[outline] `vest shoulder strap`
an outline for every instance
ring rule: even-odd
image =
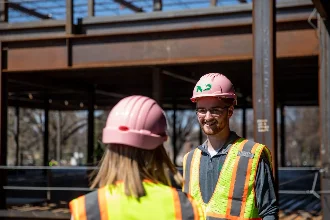
[[[195,151],[200,151],[200,149],[196,148],[193,150],[192,150],[185,155],[183,159],[183,175],[184,179],[183,192],[189,193],[189,184],[191,173],[191,164]]]
[[[99,205],[98,200],[98,191],[94,191],[92,192],[87,194],[83,196],[81,196],[71,201],[69,205],[70,206],[70,210],[75,220],[81,220],[92,219],[96,217],[100,217],[100,213],[98,205]]]

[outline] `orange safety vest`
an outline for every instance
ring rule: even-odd
[[[174,188],[160,184],[153,183],[149,181],[144,181],[143,185],[146,191],[146,196],[142,197],[138,200],[132,197],[127,197],[124,192],[124,183],[119,183],[115,185],[108,185],[71,201],[69,205],[74,220],[127,220],[131,219],[140,220],[204,220],[204,216],[201,207],[188,195]]]
[[[207,220],[213,220],[217,219],[226,220],[248,220],[252,219],[257,220],[261,219],[258,213],[258,209],[256,205],[256,201],[254,187],[257,170],[261,154],[265,152],[270,162],[271,160],[271,154],[266,146],[243,138],[238,138],[230,148],[227,155],[223,166],[220,173],[219,178],[210,201],[208,203],[204,203],[200,189],[200,180],[199,176],[201,155],[202,151],[198,148],[186,154],[183,161],[183,168],[185,180],[183,191],[192,195],[194,199],[202,205]]]

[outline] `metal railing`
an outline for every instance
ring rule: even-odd
[[[23,203],[25,198],[38,198],[42,201],[57,202],[64,200],[67,202],[76,197],[87,193],[91,191],[89,187],[89,174],[98,167],[67,167],[57,166],[53,167],[35,166],[0,166],[0,171],[6,174],[4,177],[2,174],[0,178],[6,178],[6,183],[3,187],[6,193],[7,202],[14,198],[21,198]],[[307,168],[303,167],[287,167],[285,168],[279,168],[279,199],[280,209],[285,210],[300,210],[317,213],[321,212],[321,206],[320,195],[330,193],[330,190],[321,190],[320,185],[320,175],[322,169],[314,167]]]

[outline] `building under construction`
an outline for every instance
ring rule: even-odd
[[[92,161],[94,148],[94,108],[110,108],[122,98],[132,94],[139,94],[152,97],[158,101],[164,109],[193,109],[194,105],[189,100],[194,85],[203,74],[210,72],[221,72],[230,78],[239,94],[237,107],[242,109],[253,108],[254,116],[254,141],[266,144],[271,150],[273,155],[274,175],[277,176],[278,167],[284,166],[282,158],[278,163],[277,153],[285,154],[284,144],[278,144],[276,124],[278,120],[284,120],[284,113],[280,118],[276,118],[276,107],[293,106],[319,106],[321,166],[319,172],[321,189],[317,192],[311,191],[320,195],[323,219],[330,219],[330,167],[330,40],[328,30],[329,2],[324,0],[253,0],[153,0],[74,0],[0,0],[1,15],[0,32],[0,89],[1,104],[0,113],[0,173],[0,207],[3,211],[0,217],[14,217],[6,209],[6,189],[8,181],[5,169],[7,158],[7,116],[8,106],[14,106],[43,109],[45,111],[44,130],[44,166],[48,166],[48,111],[53,110],[72,110],[83,109],[88,110],[88,161]],[[243,137],[246,130],[244,126],[246,119],[243,115]],[[281,130],[281,143],[285,132]],[[33,92],[33,99],[27,96]]]

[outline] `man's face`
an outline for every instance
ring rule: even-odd
[[[224,102],[217,98],[213,97],[205,97],[203,98],[202,98],[197,101],[196,112],[198,119],[200,125],[203,131],[206,135],[214,135],[219,134],[222,130],[228,126],[229,126],[229,119],[231,116],[233,112],[233,107],[226,106]]]

